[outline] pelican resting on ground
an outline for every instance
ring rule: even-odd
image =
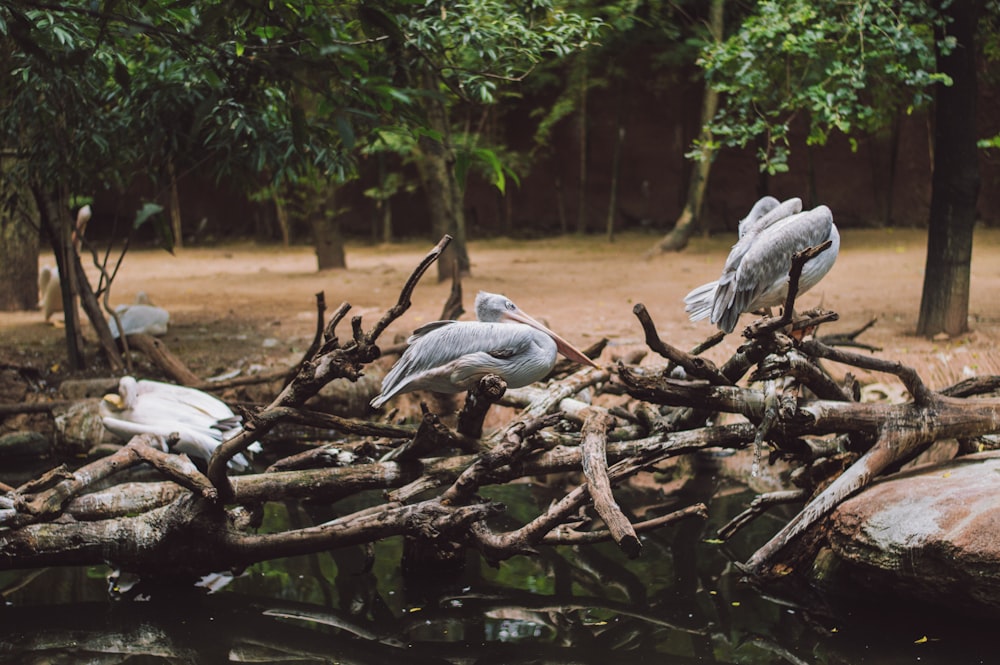
[[[39,270],[38,283],[40,298],[38,306],[43,312],[45,322],[48,322],[52,314],[63,311],[63,304],[61,288],[58,269],[51,266],[44,266]]]
[[[558,352],[573,361],[594,367],[598,366],[580,351],[542,324],[522,311],[511,301],[503,295],[480,292],[475,301],[477,322],[435,321],[418,328],[408,340],[408,347],[383,380],[381,393],[370,402],[376,409],[397,394],[419,390],[453,393],[469,390],[485,375],[494,374],[503,378],[509,388],[518,388],[542,379],[553,369]]]
[[[134,303],[130,305],[120,305],[115,308],[126,336],[134,334],[163,335],[167,332],[169,321],[169,312],[152,304],[145,292],[141,291],[136,294]],[[116,339],[120,336],[114,317],[108,316],[108,322],[112,338]]]
[[[120,379],[118,393],[106,394],[99,405],[103,423],[108,431],[126,441],[137,434],[147,433],[168,436],[175,432],[180,436],[170,452],[182,453],[207,464],[215,449],[224,441],[236,435],[242,430],[241,419],[223,402],[210,394],[191,388],[126,376]],[[247,471],[251,464],[241,453],[229,460],[229,467],[236,471]],[[255,443],[250,449],[258,453],[261,447]]]
[[[804,265],[799,283],[799,295],[814,286],[831,270],[839,252],[840,238],[830,210],[825,204],[802,213],[800,199],[793,198],[781,203],[771,197],[765,197],[756,203],[746,218],[740,222],[739,238],[729,254],[720,279],[694,288],[685,298],[685,308],[691,321],[707,318],[726,334],[732,332],[741,313],[783,304],[787,295],[788,279],[792,256],[797,252],[830,240],[831,246]]]

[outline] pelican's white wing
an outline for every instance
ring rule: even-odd
[[[839,236],[833,223],[832,211],[824,205],[811,210],[773,221],[767,226],[759,229],[735,266],[727,265],[728,271],[719,282],[711,320],[726,332],[732,332],[741,313],[763,307],[771,307],[782,303],[787,293],[787,277],[793,255],[797,252],[831,239],[836,245],[806,264],[800,284],[800,293],[814,286],[831,268],[839,250]]]
[[[556,344],[549,336],[527,325],[511,323],[455,322],[435,322],[421,328],[410,338],[411,344],[383,380],[382,392],[371,401],[372,406],[378,408],[396,394],[416,390],[452,393],[470,389],[481,377],[492,373],[503,377],[510,387],[520,387],[544,377],[554,365],[556,354]]]

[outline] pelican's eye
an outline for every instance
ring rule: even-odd
[[[504,304],[505,308],[509,311],[515,311],[517,308],[515,304],[511,301],[510,300],[506,300]]]

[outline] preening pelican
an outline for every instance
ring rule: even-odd
[[[518,388],[542,379],[552,370],[558,352],[573,361],[594,367],[598,366],[580,351],[542,324],[522,311],[511,301],[503,295],[480,292],[475,301],[477,322],[436,321],[418,328],[408,340],[408,347],[383,380],[381,393],[370,402],[376,409],[397,394],[419,390],[453,393],[469,390],[485,375],[494,374],[502,377],[510,388]]]
[[[160,335],[166,334],[169,322],[169,314],[165,309],[154,306],[144,291],[140,291],[136,295],[134,303],[130,305],[119,305],[115,310],[121,322],[125,335],[137,334]],[[108,316],[108,322],[112,338],[118,338],[119,334],[114,317]]]
[[[105,428],[125,441],[142,432],[167,436],[176,432],[180,437],[172,450],[207,463],[215,449],[224,441],[242,431],[241,419],[223,402],[210,394],[191,388],[148,380],[137,380],[129,375],[120,379],[118,392],[105,395],[100,405],[100,411]],[[241,453],[229,460],[230,469],[244,471],[250,468],[250,463]],[[259,452],[259,445],[254,444]]]
[[[799,283],[800,294],[815,286],[831,269],[839,253],[840,238],[830,210],[825,204],[803,213],[801,199],[793,198],[781,203],[771,197],[765,197],[756,203],[747,217],[740,222],[740,237],[729,254],[720,279],[695,288],[685,298],[685,308],[693,322],[707,317],[725,333],[732,332],[741,313],[782,304],[787,296],[788,276],[792,256],[797,252],[830,240],[832,246],[804,265]]]
[[[39,270],[38,285],[40,297],[38,306],[43,312],[45,322],[48,322],[52,314],[63,311],[63,304],[61,288],[58,270],[56,267],[48,266],[44,266]]]

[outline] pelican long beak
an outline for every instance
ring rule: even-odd
[[[124,410],[124,404],[122,399],[120,395],[115,393],[110,393],[103,396],[103,401],[107,402],[113,406],[118,410]]]
[[[514,312],[505,312],[501,317],[514,322],[521,323],[534,327],[548,335],[555,341],[558,352],[568,359],[581,364],[597,368],[599,366],[581,351],[544,325],[522,311],[518,310]]]

